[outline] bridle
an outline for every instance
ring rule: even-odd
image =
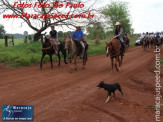
[[[44,48],[42,46],[42,50],[47,50],[51,48],[52,48],[52,42],[50,40],[51,46]],[[44,41],[41,43],[45,44],[45,38],[44,36],[43,39]]]

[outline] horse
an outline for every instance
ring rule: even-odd
[[[153,48],[155,39],[154,37],[151,37],[149,42],[151,46],[151,48]]]
[[[129,47],[130,39],[129,41],[128,37],[124,37],[123,35],[123,39],[125,43],[125,49],[127,50]]]
[[[119,62],[119,67],[121,67],[123,58],[123,55],[121,53],[121,44],[119,40],[117,39],[112,39],[109,43],[105,42],[106,44],[106,54],[107,58],[109,55],[111,60],[112,71],[113,73],[114,67],[115,66],[117,73],[119,70],[119,69],[117,65],[117,62]],[[121,59],[118,57],[121,56]],[[115,58],[115,63],[114,61]]]
[[[160,45],[162,48],[163,41],[163,37],[161,37],[160,42],[161,43]]]
[[[159,39],[158,40],[155,36],[154,41],[154,46],[160,46],[161,48],[162,42],[161,38]]]
[[[65,50],[66,48],[69,52],[70,56],[70,60],[71,66],[70,71],[72,74],[73,70],[77,71],[77,65],[76,60],[77,56],[80,56],[81,52],[81,44],[80,46],[79,42],[76,41],[76,43],[73,41],[71,35],[63,37],[66,39],[64,39],[65,41]],[[88,46],[89,45],[85,44],[85,48],[84,57],[83,55],[82,61],[83,67],[82,68],[84,69],[86,64],[87,58],[87,54]],[[75,65],[75,68],[73,68],[73,65]]]
[[[53,46],[51,42],[45,35],[46,33],[45,34],[41,34],[42,49],[42,55],[40,65],[40,69],[42,69],[42,62],[45,56],[45,55],[49,55],[51,64],[51,68],[53,68],[52,57],[52,56],[54,53]],[[57,54],[58,58],[59,61],[58,66],[60,66],[60,61],[61,59],[60,54],[61,51],[64,57],[64,63],[67,64],[66,57],[66,50],[64,48],[64,43],[60,41],[60,44],[58,46],[58,56]]]
[[[142,41],[142,47],[146,52],[147,48],[149,48],[149,40],[147,38],[143,38]]]

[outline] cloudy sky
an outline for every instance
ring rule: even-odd
[[[163,0],[122,0],[120,1],[125,1],[129,3],[129,8],[131,17],[132,25],[133,28],[135,33],[150,32],[163,31]],[[35,32],[31,29],[25,24],[24,23],[22,27],[20,27],[21,20],[20,22],[18,19],[12,20],[3,19],[2,16],[2,14],[0,14],[0,24],[4,25],[5,29],[7,33],[23,33],[26,29],[30,34]],[[103,7],[110,2],[108,1],[110,0],[97,0],[96,7]],[[57,28],[55,29],[59,30],[66,31],[61,28]],[[48,32],[49,30],[50,29],[45,30]]]

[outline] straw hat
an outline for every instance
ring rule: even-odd
[[[120,22],[116,22],[117,23],[114,25],[118,26],[116,25],[121,25],[121,23]]]
[[[81,28],[81,26],[79,25],[77,25],[76,28]]]

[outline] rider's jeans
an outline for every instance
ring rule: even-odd
[[[58,46],[55,38],[52,38],[56,51],[58,52]]]
[[[82,49],[81,58],[85,57],[84,56],[85,48],[84,42],[82,41],[80,41],[81,47],[82,45]]]

